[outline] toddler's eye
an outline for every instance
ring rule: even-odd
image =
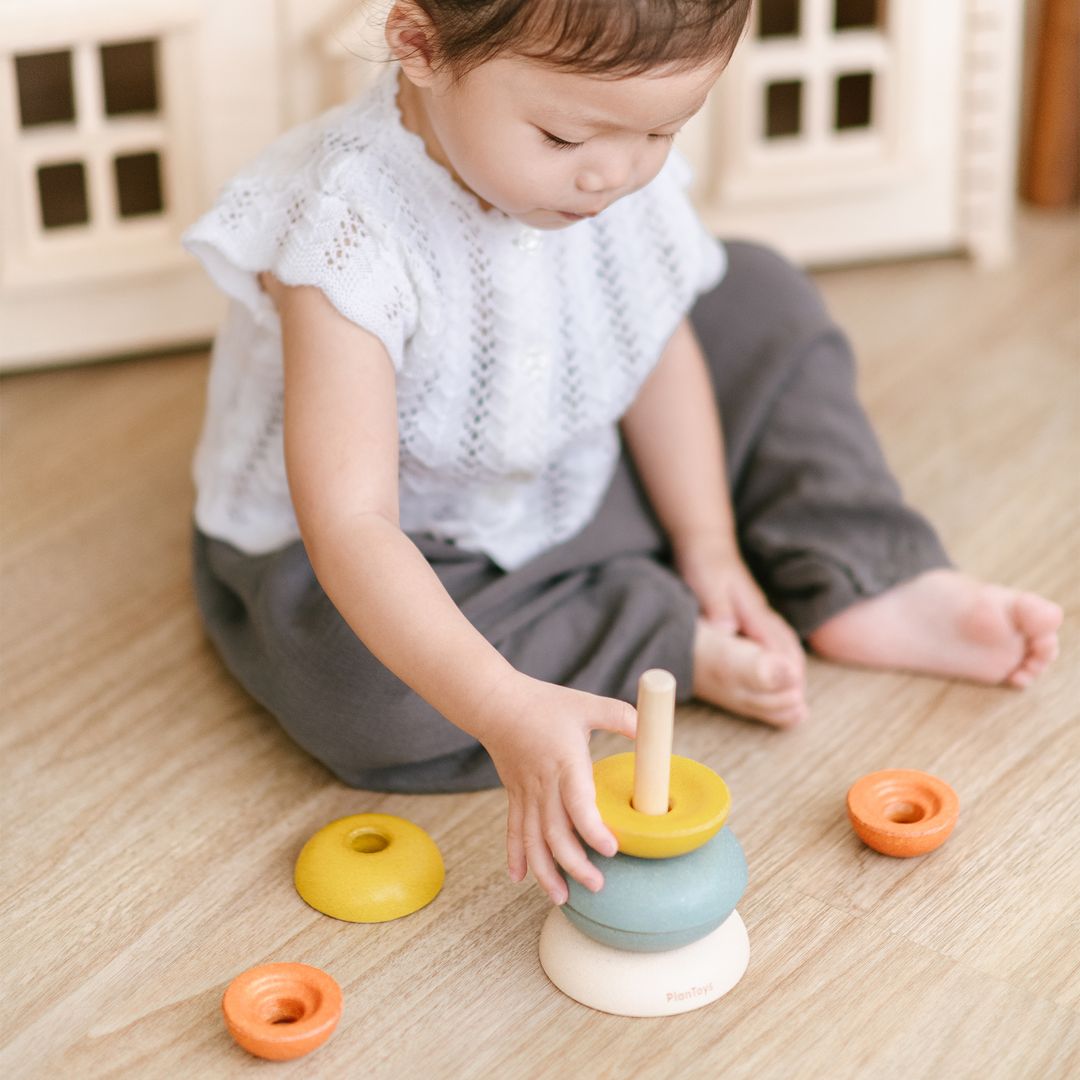
[[[650,133],[648,137],[651,140],[661,139],[670,142],[674,140],[676,133]]]
[[[571,142],[561,139],[542,129],[539,129],[544,137],[545,141],[549,144],[559,149],[572,149],[582,145],[580,142]]]

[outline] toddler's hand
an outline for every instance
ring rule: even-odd
[[[676,566],[681,576],[696,596],[704,619],[737,634],[741,634],[767,648],[789,657],[801,668],[805,661],[804,652],[795,632],[771,607],[734,546],[725,539],[697,541],[676,551]]]
[[[603,885],[602,873],[588,861],[577,834],[601,854],[614,855],[617,841],[601,819],[597,806],[588,746],[591,730],[604,729],[633,737],[636,730],[636,710],[627,703],[550,684],[517,673],[486,704],[483,717],[471,728],[490,754],[508,796],[507,859],[511,880],[522,881],[528,868],[556,905],[567,900],[568,888],[556,868],[556,862],[584,886],[594,891]]]

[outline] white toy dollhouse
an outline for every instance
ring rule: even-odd
[[[3,0],[0,14],[0,368],[19,368],[205,341],[220,317],[221,302],[177,239],[230,174],[284,128],[355,92],[374,72],[381,54],[379,24],[388,0],[215,0]],[[1002,263],[1009,256],[1014,189],[1022,3],[1018,0],[757,0],[748,34],[708,104],[680,136],[680,147],[696,167],[695,199],[704,218],[718,233],[764,240],[809,265],[965,249],[984,266]]]

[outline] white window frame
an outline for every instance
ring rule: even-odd
[[[183,265],[185,257],[177,242],[182,226],[195,214],[197,193],[183,179],[197,173],[194,105],[181,74],[192,69],[191,54],[204,5],[198,0],[166,0],[153,5],[119,4],[104,12],[73,6],[60,15],[55,4],[17,5],[17,12],[0,15],[0,194],[0,228],[5,238],[0,255],[0,288],[15,288],[68,283],[170,269]],[[155,39],[159,98],[158,112],[152,115],[105,116],[99,50],[101,45]],[[75,121],[23,128],[20,124],[15,67],[16,55],[70,50],[75,101]],[[41,223],[37,171],[40,166],[80,161],[85,169],[89,223],[45,229]],[[118,212],[112,161],[115,154],[156,152],[159,158],[163,208],[160,214],[122,218]]]
[[[714,196],[737,203],[745,199],[780,198],[791,193],[793,182],[800,192],[834,194],[849,188],[872,186],[894,178],[913,154],[911,127],[904,123],[903,112],[917,64],[911,47],[917,46],[918,14],[910,0],[886,4],[882,29],[833,30],[833,0],[802,0],[799,36],[758,39],[756,22],[721,82],[732,84],[717,96],[715,129],[723,132],[724,154],[710,178]],[[845,73],[871,72],[874,78],[871,120],[869,127],[835,130],[835,81]],[[798,136],[768,138],[765,134],[765,86],[791,79],[803,83],[801,130]]]

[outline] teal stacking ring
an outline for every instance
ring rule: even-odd
[[[682,947],[707,935],[727,919],[742,896],[748,881],[747,865],[741,846],[729,828],[722,828],[710,841],[685,855],[664,859],[639,858],[618,853],[609,858],[587,849],[588,858],[604,873],[605,885],[595,894],[567,876],[569,897],[562,911],[581,931],[598,942],[626,951],[655,952]]]

